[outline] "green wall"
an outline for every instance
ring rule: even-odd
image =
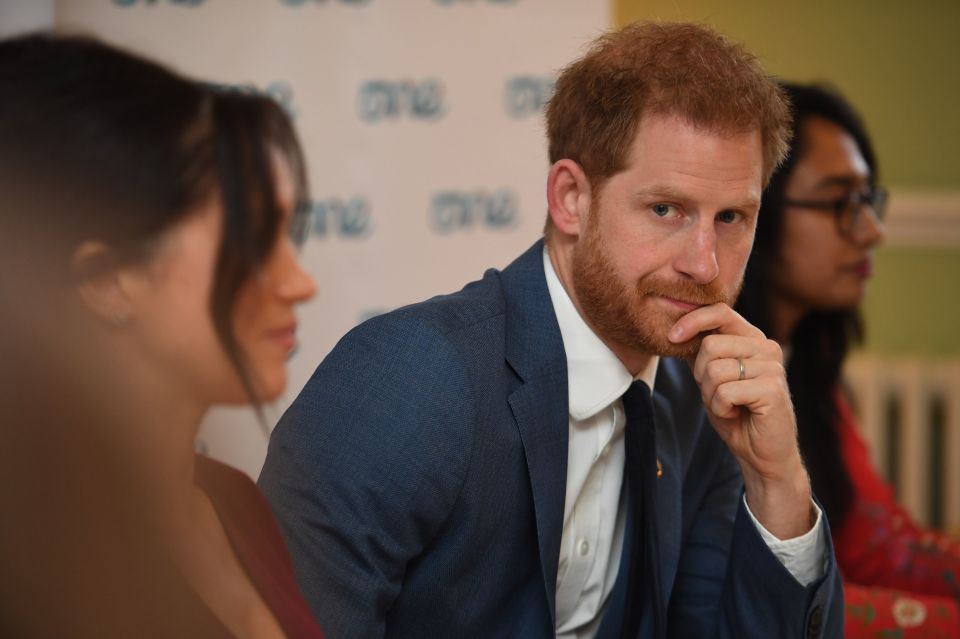
[[[896,194],[897,190],[949,192],[960,195],[960,2],[931,0],[912,3],[890,0],[771,2],[736,0],[614,0],[614,14],[617,25],[643,19],[683,20],[708,23],[757,54],[770,72],[782,78],[800,81],[827,81],[843,91],[862,113],[879,155],[881,180]],[[940,357],[960,355],[960,247],[934,249],[897,247],[878,249],[875,274],[864,308],[868,330],[867,350],[888,354],[920,354]]]
[[[880,251],[876,260],[875,277],[867,296],[864,312],[867,324],[867,350],[898,354],[919,354],[939,358],[960,355],[960,264],[960,249],[909,249],[891,248]]]

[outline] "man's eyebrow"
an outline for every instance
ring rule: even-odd
[[[686,202],[691,199],[674,186],[665,185],[653,185],[633,192],[630,196],[630,206],[637,209],[652,200],[667,200],[675,202]]]
[[[647,200],[654,199],[659,199],[683,201],[689,200],[684,193],[674,187],[667,185],[655,185],[650,187],[644,188],[633,193],[630,198],[631,205],[637,205]]]
[[[725,210],[746,211],[757,211],[761,205],[761,201],[755,197],[750,197],[739,204],[728,208]]]
[[[658,199],[671,200],[681,202],[686,202],[692,199],[681,191],[670,185],[656,185],[636,191],[631,195],[630,201],[631,206],[636,207],[646,201],[653,199]],[[760,208],[760,200],[755,197],[748,197],[746,200],[734,205],[725,207],[721,210],[739,210],[754,211]]]

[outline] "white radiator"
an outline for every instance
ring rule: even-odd
[[[854,395],[855,411],[860,421],[861,429],[871,448],[874,462],[884,475],[893,481],[900,503],[907,507],[920,523],[955,531],[960,529],[960,360],[928,361],[913,359],[895,359],[857,354],[849,360],[845,370],[847,380]]]

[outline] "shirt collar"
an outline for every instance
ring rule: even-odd
[[[553,308],[559,325],[567,361],[569,415],[577,420],[584,420],[596,414],[620,398],[635,379],[643,380],[652,390],[660,357],[652,357],[647,367],[634,378],[619,359],[590,328],[580,315],[559,279],[551,263],[546,245],[544,245],[543,254],[545,276]]]

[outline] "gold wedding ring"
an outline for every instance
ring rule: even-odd
[[[738,358],[737,360],[739,367],[739,372],[738,381],[744,380],[745,376],[745,367],[744,363],[742,359]]]

